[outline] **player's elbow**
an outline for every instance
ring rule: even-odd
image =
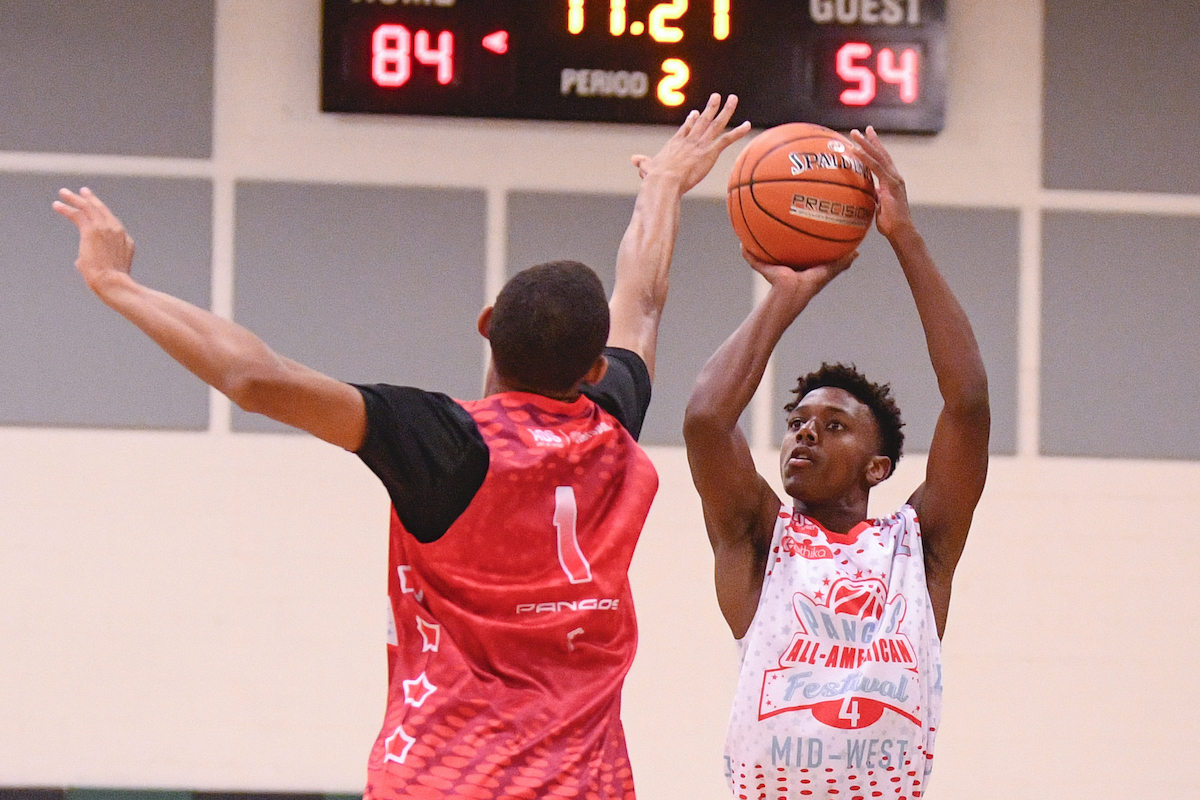
[[[981,373],[978,378],[960,386],[958,391],[946,399],[945,410],[955,418],[976,430],[990,431],[991,418],[989,394],[986,375]]]
[[[988,383],[986,373],[981,370],[967,382],[962,391],[960,402],[965,412],[978,417],[982,417],[990,420],[990,399]]]
[[[274,399],[279,396],[281,389],[286,383],[286,370],[281,364],[256,362],[241,365],[227,374],[222,386],[217,387],[235,404],[244,411],[252,413],[269,414],[274,405]]]
[[[981,365],[979,369],[969,371],[955,376],[953,381],[943,387],[942,394],[946,407],[957,415],[990,418],[989,386],[986,372]]]
[[[727,426],[718,406],[705,396],[697,394],[693,394],[686,407],[684,416],[683,429],[685,444],[694,443],[715,435],[723,431]]]

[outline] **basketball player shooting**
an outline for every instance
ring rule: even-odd
[[[712,95],[703,111],[693,111],[657,155],[633,157],[643,179],[630,223],[620,245],[611,302],[594,272],[575,261],[534,266],[514,276],[477,321],[479,332],[489,340],[492,356],[483,400],[461,401],[411,387],[345,384],[277,354],[244,327],[137,283],[130,275],[134,246],[120,222],[92,191],[62,191],[54,207],[81,231],[77,267],[99,298],[142,330],[180,363],[242,407],[297,427],[357,454],[384,482],[392,501],[388,580],[393,625],[389,635],[389,689],[384,724],[369,758],[366,798],[530,797],[573,796],[633,799],[634,791],[619,712],[621,687],[635,652],[636,629],[627,569],[657,486],[655,469],[636,441],[649,400],[659,320],[665,301],[682,196],[708,173],[724,148],[747,133],[748,123],[726,131],[737,98]]]
[[[865,796],[919,798],[926,792],[941,698],[940,639],[945,629],[953,578],[986,477],[990,420],[986,373],[969,320],[933,261],[912,220],[903,179],[872,127],[851,136],[878,182],[878,229],[892,245],[915,302],[943,402],[928,457],[924,481],[897,512],[880,520],[867,519],[869,492],[894,471],[903,443],[900,415],[887,386],[870,382],[851,367],[827,364],[798,380],[780,451],[783,503],[756,469],[737,420],[752,398],[778,340],[815,295],[853,262],[856,252],[837,262],[798,271],[745,257],[771,285],[766,297],[710,359],[696,382],[684,419],[687,454],[714,553],[717,600],[739,646],[742,662],[726,742],[726,774],[735,796],[759,797],[756,787],[768,783],[772,800]]]

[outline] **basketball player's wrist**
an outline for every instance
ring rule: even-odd
[[[99,297],[106,302],[119,296],[135,290],[138,284],[129,274],[118,270],[105,270],[96,274],[88,276],[86,281],[90,289]]]
[[[649,186],[676,199],[681,198],[689,188],[686,174],[682,170],[664,169],[652,169],[643,179],[643,187]]]
[[[898,251],[914,248],[924,249],[925,245],[924,239],[917,229],[914,222],[910,218],[891,225],[885,236],[894,248]]]

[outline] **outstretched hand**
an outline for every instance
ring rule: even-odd
[[[751,127],[748,121],[730,130],[725,130],[737,104],[737,95],[729,95],[722,107],[720,94],[712,94],[702,111],[691,111],[679,129],[655,156],[635,155],[631,159],[643,179],[652,174],[675,175],[680,181],[683,193],[690,190],[707,175],[724,149],[747,134]]]
[[[777,290],[786,292],[805,303],[817,294],[836,277],[849,268],[858,255],[857,249],[835,261],[798,270],[788,266],[772,264],[760,260],[742,246],[742,257]]]
[[[859,153],[877,179],[878,206],[876,216],[876,223],[880,233],[889,238],[902,228],[913,224],[906,192],[905,182],[889,153],[872,126],[867,126],[865,133],[855,130],[850,133],[851,139],[859,146]]]
[[[79,255],[75,265],[91,289],[98,291],[105,280],[117,275],[129,275],[135,248],[134,242],[120,221],[90,189],[83,187],[78,194],[64,188],[59,191],[60,200],[53,202],[53,209],[76,224],[80,234]]]

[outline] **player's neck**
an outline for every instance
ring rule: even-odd
[[[570,403],[578,399],[581,393],[578,385],[569,390],[555,392],[530,388],[504,378],[491,369],[488,374],[484,389],[487,396],[505,392],[520,392],[538,395],[563,402]]]
[[[807,502],[799,499],[792,499],[795,511],[817,522],[828,531],[836,533],[847,533],[867,518],[867,499],[864,495],[861,499],[842,498],[832,501]]]

